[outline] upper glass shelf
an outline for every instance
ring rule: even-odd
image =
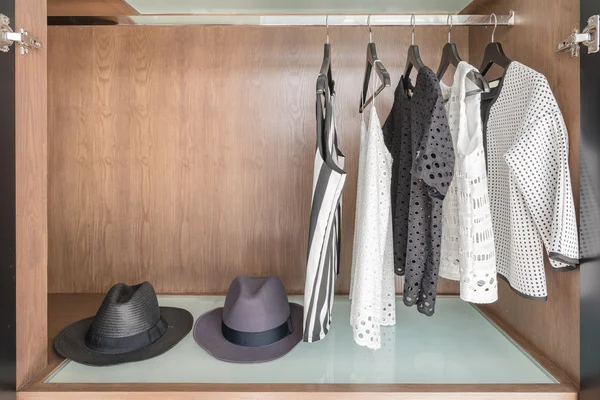
[[[200,2],[196,0],[115,0],[109,8],[103,1],[82,7],[82,1],[74,0],[51,1],[48,4],[49,25],[252,25],[265,26],[274,25],[301,26],[326,24],[326,16],[329,25],[367,25],[367,16],[372,16],[371,21],[372,26],[383,25],[411,25],[411,14],[415,16],[414,25],[447,25],[450,13],[453,25],[492,25],[492,18],[488,15],[477,15],[459,14],[472,0],[368,0],[265,0],[207,0]],[[497,15],[497,25],[514,25],[513,14],[507,11],[504,15]]]

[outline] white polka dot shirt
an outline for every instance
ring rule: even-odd
[[[487,123],[487,150],[490,200],[497,258],[497,268],[499,276],[507,281],[513,289],[528,298],[546,299],[547,292],[543,253],[545,249],[554,270],[562,271],[574,269],[578,263],[579,251],[578,236],[568,160],[568,137],[566,127],[556,100],[545,77],[532,69],[517,62],[512,62],[506,72],[498,97],[491,106]]]

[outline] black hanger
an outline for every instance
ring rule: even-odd
[[[501,44],[494,41],[494,37],[497,24],[497,18],[495,14],[491,14],[490,18],[494,18],[494,29],[493,29],[491,42],[486,46],[482,63],[480,69],[482,75],[486,74],[494,64],[499,66],[504,69],[507,69],[512,60],[508,58],[504,52]]]
[[[507,57],[504,52],[501,43],[496,42],[492,42],[487,45],[484,52],[484,56],[482,64],[480,69],[483,75],[487,73],[494,64],[499,66],[504,69],[507,69],[512,60]]]
[[[327,134],[333,134],[333,132],[328,131],[327,127],[331,127],[333,117],[331,98],[329,94],[330,87],[326,87],[324,92],[321,94],[317,94],[316,99],[317,133],[317,148],[325,162],[331,169],[339,173],[344,174],[337,164],[332,155],[332,150],[328,144],[329,138]],[[334,145],[337,149],[337,143],[334,136]]]
[[[458,52],[456,44],[451,41],[452,17],[450,14],[448,18],[450,28],[448,32],[448,41],[443,48],[441,61],[436,75],[440,81],[451,64],[456,68],[462,60]],[[490,90],[489,84],[482,74],[476,71],[472,71],[467,74],[467,78],[477,86],[479,90],[468,92],[467,95],[482,92],[488,93]]]
[[[370,39],[367,47],[366,66],[363,84],[363,88],[360,101],[359,112],[362,113],[368,104],[387,87],[391,86],[391,79],[389,74],[383,64],[379,59],[377,55],[375,43],[372,42],[372,34],[370,22],[370,15],[367,22],[369,26],[369,33]],[[379,77],[382,83],[367,100],[369,84],[373,67],[375,68],[375,71]]]
[[[323,60],[317,81],[317,87],[316,85],[317,94],[323,94],[327,92],[333,92],[334,86],[334,82],[332,78],[330,55],[330,44],[326,43],[324,46],[324,55]]]
[[[328,15],[326,18],[326,42],[324,45],[324,54],[323,59],[318,78],[317,79],[317,84],[316,88],[317,94],[323,94],[327,93],[327,88],[331,94],[334,90],[334,82],[332,78],[331,65],[331,53],[329,40],[328,23]]]
[[[413,67],[415,67],[417,71],[425,66],[420,56],[419,47],[414,44],[415,32],[415,16],[411,14],[411,24],[412,28],[411,39],[411,44],[408,49],[407,56],[407,62],[404,73],[404,81],[405,87],[408,83],[409,78]]]

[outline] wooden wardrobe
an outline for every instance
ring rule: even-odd
[[[114,283],[150,281],[160,294],[224,294],[234,275],[279,275],[291,295],[303,293],[314,154],[314,83],[322,55],[324,27],[74,25],[48,25],[48,16],[105,16],[123,22],[137,11],[123,1],[15,0],[14,28],[26,27],[45,47],[15,58],[14,219],[15,228],[16,382],[18,399],[288,399],[434,399],[577,399],[580,374],[580,272],[556,273],[547,264],[548,302],[536,302],[520,297],[501,281],[498,302],[479,308],[560,382],[556,384],[459,385],[193,384],[47,384],[43,381],[64,361],[53,351],[52,340],[66,324],[95,312],[104,294]],[[555,51],[556,44],[568,36],[580,18],[579,0],[475,0],[461,12],[467,14],[515,13],[515,26],[498,28],[495,35],[509,56],[547,76],[569,130],[570,163],[575,201],[579,205],[580,119],[579,74],[579,60]],[[365,26],[330,26],[339,112],[338,127],[347,159],[348,180],[344,194],[342,269],[336,290],[343,295],[349,291],[359,143],[358,99],[364,71]],[[411,38],[410,26],[376,26],[373,31],[378,50],[392,70],[392,85],[396,85]],[[451,32],[463,57],[477,66],[491,33],[490,27],[456,27]],[[443,26],[417,27],[415,33],[425,65],[437,66],[448,29]],[[394,99],[392,87],[376,99],[384,119]],[[457,295],[458,283],[440,280],[439,294]]]

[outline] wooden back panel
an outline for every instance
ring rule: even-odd
[[[482,0],[473,5],[473,11],[480,13],[504,13],[513,8],[516,13],[516,26],[511,28],[497,28],[495,40],[502,43],[507,56],[533,68],[546,76],[560,105],[569,133],[571,174],[576,207],[579,202],[580,116],[579,80],[580,72],[578,59],[572,59],[568,53],[555,53],[556,44],[571,33],[572,28],[579,20],[579,1],[567,0],[548,1],[538,0],[500,0],[494,1]],[[488,312],[493,312],[569,375],[571,379],[579,383],[579,271],[559,273],[553,271],[547,262],[548,302],[540,302],[524,299],[513,292],[504,281],[500,283],[498,303],[484,307]],[[479,68],[485,47],[490,40],[492,29],[471,27],[470,32],[470,54],[475,66]],[[491,70],[489,77],[498,76],[498,71]]]
[[[315,145],[315,81],[322,60],[324,29],[313,27],[196,27],[50,27],[49,52],[49,291],[54,293],[103,292],[116,282],[151,281],[159,292],[196,293],[224,293],[235,275],[280,275],[290,293],[303,293]],[[348,293],[354,225],[360,117],[358,110],[360,88],[363,79],[368,32],[365,27],[331,27],[330,31],[334,74],[337,89],[338,128],[342,151],[346,154],[348,178],[344,192],[342,266],[337,288],[340,293]],[[374,37],[380,57],[392,75],[393,84],[376,101],[382,124],[392,106],[393,92],[403,70],[410,37],[410,27],[374,27]],[[416,37],[426,64],[437,68],[447,32],[446,27],[417,28]],[[463,56],[468,57],[468,28],[454,28],[453,36]],[[440,293],[458,293],[454,281],[440,283]]]

